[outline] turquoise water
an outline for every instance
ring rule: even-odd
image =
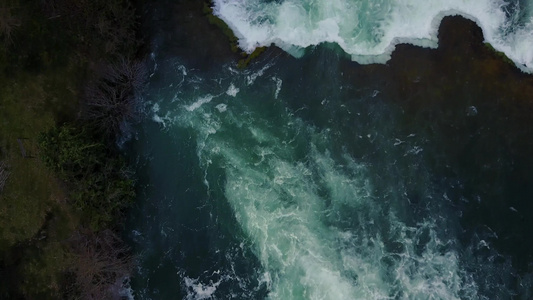
[[[445,94],[428,94],[438,98],[415,110],[407,103],[402,103],[393,85],[400,78],[370,78],[364,69],[350,60],[362,53],[346,51],[345,45],[325,44],[298,50],[298,59],[271,48],[246,70],[237,69],[235,63],[198,63],[193,56],[180,56],[163,47],[170,31],[155,37],[152,58],[154,65],[146,97],[148,119],[139,126],[136,137],[129,145],[139,178],[139,195],[137,204],[130,214],[127,234],[139,258],[138,275],[131,280],[135,299],[506,299],[531,297],[531,243],[527,229],[519,226],[532,223],[522,220],[531,206],[527,201],[533,193],[527,186],[529,176],[518,185],[512,179],[515,164],[523,164],[526,177],[530,161],[499,145],[499,132],[494,128],[515,129],[507,117],[496,117],[503,107],[485,102],[486,94],[468,86],[451,87]],[[293,1],[216,1],[218,6],[233,4],[252,12],[265,11],[249,20],[253,28],[264,28],[264,21],[278,29],[266,30],[271,34],[285,32],[271,12],[278,6],[290,6]],[[315,11],[321,2],[315,1],[306,5],[311,23],[335,11],[343,11],[339,18],[346,19],[355,4],[374,12],[375,4],[334,1],[333,11]],[[431,91],[438,91],[441,85],[432,78],[413,78],[427,85]],[[374,37],[373,49],[386,42],[379,40],[387,34],[366,33]],[[518,138],[529,136],[532,128],[521,126]],[[501,209],[501,214],[489,222],[483,216]],[[353,28],[343,24],[343,37]],[[467,5],[483,9],[484,3]]]

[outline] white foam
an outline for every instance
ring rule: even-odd
[[[203,105],[203,104],[211,102],[211,101],[213,98],[213,96],[209,94],[203,97],[198,98],[195,102],[187,106],[185,106],[186,110],[191,112],[197,109]]]
[[[222,103],[217,105],[216,104],[216,109],[221,113],[226,111],[227,109],[227,105]]]
[[[208,284],[204,284],[197,279],[193,279],[186,276],[184,278],[184,282],[187,288],[188,293],[186,299],[191,300],[197,300],[208,299],[212,298],[218,287],[222,281],[222,278],[216,282],[211,282]]]
[[[533,71],[533,11],[531,3],[525,5],[522,12],[512,4],[508,5],[502,0],[406,0],[402,1],[382,0],[378,1],[370,0],[295,0],[275,1],[253,0],[242,1],[224,0],[215,0],[214,13],[227,23],[239,39],[239,46],[244,50],[250,52],[257,47],[275,44],[294,56],[301,56],[304,48],[326,42],[336,43],[355,60],[361,63],[387,62],[396,43],[406,42],[425,47],[436,47],[438,27],[443,16],[460,14],[476,21],[483,31],[486,40],[513,60],[521,69],[529,72]],[[513,12],[510,16],[506,16],[505,10]]]
[[[342,161],[334,160],[327,151],[319,151],[314,142],[327,144],[328,136],[323,133],[316,133],[300,120],[294,119],[278,129],[285,132],[281,135],[271,130],[266,121],[250,116],[249,123],[233,127],[239,117],[228,113],[224,117],[198,110],[190,112],[183,111],[184,124],[198,132],[198,155],[205,172],[213,164],[225,171],[224,193],[233,210],[237,221],[253,244],[253,249],[264,270],[258,281],[269,286],[269,299],[390,299],[391,295],[408,299],[458,299],[462,292],[470,287],[470,282],[464,282],[457,254],[446,248],[448,241],[442,241],[435,229],[435,220],[411,228],[391,216],[391,227],[386,230],[404,251],[398,254],[387,252],[381,237],[372,230],[379,206],[374,202],[365,166],[344,153]],[[307,163],[295,161],[293,149],[281,137],[290,138],[296,132],[307,135],[310,144]],[[219,282],[207,284],[185,277],[189,293],[188,299],[204,299],[213,297]],[[359,224],[343,230],[339,228],[346,219],[353,218],[358,214]],[[429,240],[421,253],[417,250],[421,237],[429,231]],[[247,142],[220,133],[232,131],[232,136],[248,136]],[[319,189],[327,192],[327,196],[320,196]],[[391,262],[388,266],[381,262],[386,258]],[[213,128],[221,129],[214,133]]]
[[[232,97],[235,97],[239,91],[239,88],[236,88],[234,84],[233,83],[228,87],[228,91],[227,89],[226,94]]]
[[[376,189],[370,179],[368,166],[358,161],[345,152],[332,154],[332,132],[319,130],[295,117],[293,112],[280,108],[275,125],[262,115],[263,106],[248,105],[245,99],[252,87],[245,80],[250,74],[243,70],[237,82],[243,82],[241,95],[232,100],[231,109],[227,110],[225,104],[201,103],[191,110],[178,109],[177,124],[194,132],[200,166],[203,170],[204,182],[209,190],[208,172],[224,172],[223,182],[211,182],[212,190],[223,193],[243,233],[245,242],[239,248],[250,247],[261,265],[253,282],[268,289],[270,299],[479,299],[476,283],[463,268],[459,254],[452,246],[453,237],[443,232],[446,220],[430,215],[419,223],[394,217],[397,210],[390,208],[388,203],[401,203],[393,191],[384,198],[374,194]],[[190,299],[202,299],[215,298],[221,277],[195,279],[182,275]],[[423,150],[414,144],[413,133],[399,138],[397,148],[405,147],[406,152],[413,156]],[[271,76],[259,79],[272,85],[281,88],[281,80]],[[373,131],[367,137],[378,144],[380,136]],[[446,197],[428,190],[426,197]],[[276,93],[264,93],[265,97],[273,98]],[[222,87],[220,95],[225,94],[226,86]]]
[[[246,76],[247,85],[253,85],[256,79],[259,77],[263,76],[265,71],[271,67],[271,65],[269,64],[267,64],[264,66],[259,70],[251,74]]]
[[[126,277],[122,279],[122,284],[120,288],[119,287],[118,296],[122,297],[121,298],[121,299],[130,300],[134,300],[134,292],[132,288],[131,289],[130,278],[128,277]]]
[[[270,78],[276,83],[276,88],[274,96],[275,99],[278,99],[279,93],[281,91],[282,85],[282,79],[275,77]]]
[[[171,125],[174,121],[175,120],[171,117],[170,112],[167,111],[165,115],[163,116],[158,115],[160,114],[154,113],[152,116],[152,120],[155,122],[161,124],[165,129],[170,123]]]

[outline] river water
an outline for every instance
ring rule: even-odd
[[[214,0],[214,11],[233,28],[243,49],[276,44],[245,69],[239,69],[231,54],[221,53],[204,28],[221,35],[216,28],[202,25],[207,20],[185,1],[163,2],[147,7],[153,36],[151,59],[153,70],[146,95],[147,119],[137,127],[135,138],[127,145],[139,178],[138,201],[130,213],[126,234],[139,259],[138,273],[131,282],[134,299],[528,299],[532,296],[533,246],[530,215],[533,208],[533,169],[529,93],[533,88],[531,77],[495,58],[480,41],[460,45],[460,41],[485,37],[497,49],[502,50],[525,72],[533,66],[531,3],[495,1],[336,1]],[[438,36],[450,42],[435,51],[408,45],[391,46],[403,41],[435,49]],[[462,18],[445,18],[440,34],[438,30],[444,15],[458,13],[478,22],[481,29]]]

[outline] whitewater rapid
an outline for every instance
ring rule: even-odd
[[[358,63],[386,63],[397,43],[410,43],[415,45],[434,48],[438,46],[438,29],[441,19],[447,15],[461,15],[474,21],[482,28],[485,39],[496,49],[505,53],[522,71],[533,73],[533,2],[516,0],[376,0],[214,0],[214,14],[226,22],[239,39],[239,47],[250,53],[256,47],[274,44],[296,57],[302,56],[307,47],[326,42],[336,43]]]
[[[188,132],[187,144],[195,149],[192,161],[196,161],[203,175],[199,177],[208,191],[210,202],[227,202],[239,229],[231,233],[240,240],[240,249],[249,248],[260,264],[255,273],[237,274],[234,266],[245,258],[233,254],[236,250],[230,248],[225,256],[231,267],[207,269],[199,277],[190,274],[190,270],[184,269],[178,272],[187,293],[186,299],[213,299],[252,297],[257,290],[266,289],[270,299],[484,299],[479,293],[493,283],[478,285],[464,261],[478,268],[478,264],[470,261],[469,250],[460,248],[456,237],[457,217],[448,212],[451,204],[446,192],[434,186],[424,168],[419,166],[423,149],[417,135],[396,136],[394,123],[380,123],[379,133],[362,117],[353,117],[356,123],[366,124],[361,128],[359,139],[369,139],[373,150],[384,154],[380,162],[354,158],[346,149],[346,141],[337,137],[339,133],[332,129],[315,127],[297,116],[282,100],[292,88],[271,69],[275,65],[267,64],[260,69],[240,71],[230,68],[216,81],[200,79],[179,66],[176,76],[184,78],[175,95],[154,105],[152,119],[170,132]],[[404,214],[413,204],[405,201],[408,190],[413,189],[407,170],[414,170],[423,206],[420,215]],[[389,181],[374,172],[378,164],[405,177]],[[243,287],[243,293],[221,294],[223,285],[238,285]],[[364,106],[369,104],[378,116],[384,112],[362,98],[360,111],[353,113],[358,116],[365,111]],[[339,102],[332,100],[320,104],[350,114]],[[472,246],[475,251],[488,246],[484,240]],[[494,274],[499,270],[491,264],[484,274]],[[216,82],[214,87],[206,88],[206,82]],[[368,99],[372,99],[374,92],[369,91]]]
[[[491,201],[510,198],[530,199],[528,191],[510,189],[507,166],[521,163],[502,146],[501,136],[517,131],[503,119],[514,119],[504,105],[490,105],[508,98],[487,99],[486,80],[471,86],[459,75],[457,88],[431,74],[404,85],[394,83],[403,79],[359,66],[348,68],[350,61],[321,42],[337,43],[359,63],[385,62],[398,41],[436,48],[439,22],[443,16],[458,13],[480,23],[487,41],[508,54],[524,71],[531,71],[531,3],[478,0],[424,1],[272,0],[214,0],[214,12],[233,28],[243,49],[251,52],[256,46],[276,44],[301,60],[269,50],[244,70],[236,67],[234,62],[219,65],[194,54],[198,47],[173,35],[180,30],[197,40],[198,32],[173,24],[154,37],[153,69],[146,97],[146,113],[151,117],[143,123],[132,142],[138,164],[140,200],[131,225],[131,238],[140,254],[137,278],[133,278],[132,286],[136,299],[440,299],[531,299],[533,274],[517,270],[512,254],[521,259],[521,252],[499,252],[507,231],[490,228],[477,213],[479,207],[495,208],[494,220],[515,229],[513,217],[527,205],[501,204],[513,212],[510,217]],[[413,94],[402,95],[407,102],[436,98],[410,113],[396,96],[401,87],[415,87]],[[175,46],[194,47],[190,57],[177,55]],[[528,234],[526,225],[523,232],[517,229],[514,241]],[[528,136],[527,124],[516,137]],[[166,18],[155,18],[158,26]],[[473,160],[462,170],[464,161]],[[440,67],[433,71],[442,76]]]

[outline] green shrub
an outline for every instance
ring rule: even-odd
[[[69,194],[69,199],[74,208],[80,211],[85,223],[95,230],[109,226],[120,216],[122,210],[130,204],[135,195],[133,187],[135,182],[128,176],[129,173],[124,162],[119,156],[93,137],[89,128],[85,127],[77,127],[67,124],[55,128],[41,135],[39,139],[40,153],[41,158],[47,166],[53,169],[68,186]]]

